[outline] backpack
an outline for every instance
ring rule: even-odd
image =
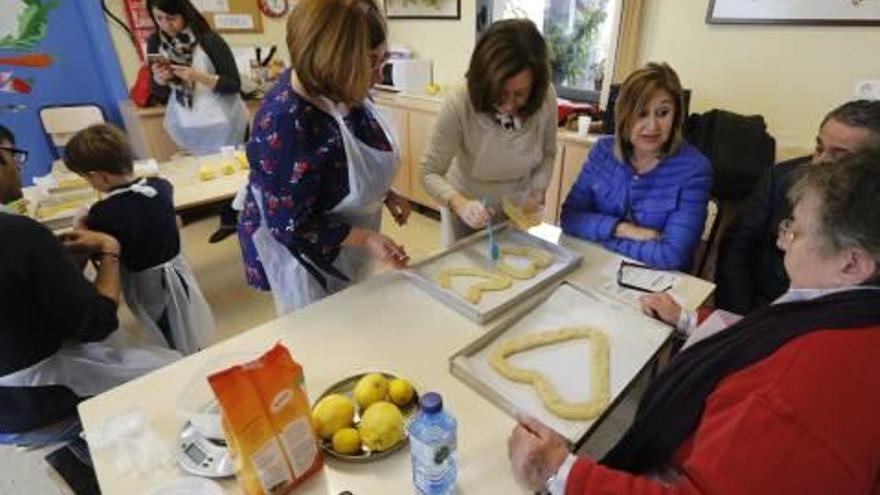
[[[687,140],[710,159],[713,169],[712,196],[719,200],[742,200],[749,194],[765,172],[775,163],[775,139],[767,133],[763,117],[759,115],[745,116],[719,109],[714,109],[703,114],[691,114],[685,124],[685,135]]]

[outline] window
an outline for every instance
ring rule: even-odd
[[[559,95],[564,98],[594,102],[598,102],[605,75],[613,66],[610,59],[613,55],[615,40],[611,38],[616,35],[620,0],[494,0],[493,19],[530,18],[542,32],[553,52],[553,79]]]

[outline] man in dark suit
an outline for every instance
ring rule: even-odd
[[[830,112],[822,122],[816,140],[816,147],[812,156],[799,157],[771,167],[743,204],[735,219],[722,238],[716,270],[717,289],[715,303],[718,308],[742,314],[767,305],[785,292],[790,284],[783,263],[783,253],[776,245],[779,223],[792,213],[787,196],[790,187],[800,170],[804,167],[828,161],[869,148],[880,148],[880,101],[857,100],[846,103]]]

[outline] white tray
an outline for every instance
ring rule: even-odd
[[[461,296],[461,291],[476,280],[471,277],[459,277],[453,279],[453,289],[449,290],[441,288],[438,283],[437,276],[443,269],[455,267],[475,267],[492,271],[494,263],[488,256],[488,235],[485,230],[461,240],[446,250],[411,266],[405,273],[413,283],[424,290],[434,298],[479,324],[484,324],[524,300],[539,292],[575,269],[581,262],[581,255],[560,246],[502,224],[494,229],[496,240],[500,246],[524,246],[542,249],[555,255],[553,263],[529,280],[513,280],[510,289],[494,292],[484,292],[479,303],[473,304]],[[511,260],[511,264],[517,265],[518,260]]]
[[[652,319],[625,305],[594,293],[581,290],[568,283],[561,283],[544,297],[538,298],[518,309],[517,313],[496,326],[450,358],[450,372],[494,404],[512,416],[522,412],[535,417],[573,443],[583,442],[605,413],[593,420],[565,420],[547,410],[531,386],[511,381],[498,374],[488,363],[488,357],[499,341],[533,332],[551,331],[561,327],[587,325],[601,329],[606,334],[609,345],[609,357],[610,403],[606,413],[663,345],[671,334],[671,327]],[[584,401],[590,396],[589,370],[589,344],[583,340],[574,340],[531,350],[508,358],[513,363],[520,367],[539,370],[551,379],[562,397],[569,401]]]

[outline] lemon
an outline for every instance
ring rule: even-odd
[[[412,385],[406,380],[401,378],[397,378],[390,381],[388,387],[388,395],[391,402],[401,407],[405,406],[412,401],[414,393]]]
[[[334,451],[344,454],[353,454],[358,452],[361,447],[361,442],[360,435],[355,428],[347,427],[339,430],[332,436],[332,446]]]
[[[366,409],[374,403],[385,399],[388,391],[388,381],[381,373],[369,373],[361,378],[356,385],[353,391],[353,397],[362,411]]]
[[[403,417],[398,407],[389,402],[381,401],[371,405],[362,416],[359,428],[362,444],[371,451],[381,451],[386,450],[394,446],[403,438],[404,430],[404,422]]]
[[[246,156],[245,152],[236,152],[236,159],[238,166],[241,170],[247,170],[249,167],[249,163]]]
[[[325,439],[329,439],[339,430],[346,427],[350,427],[353,423],[354,411],[354,405],[349,397],[339,394],[332,394],[325,397],[318,402],[314,408],[312,414],[312,423],[319,436]]]
[[[237,170],[236,164],[230,161],[231,162],[224,162],[221,166],[221,172],[225,175],[229,175],[234,174]]]
[[[203,181],[208,181],[214,179],[216,176],[216,172],[215,168],[207,165],[202,165],[197,171],[199,179]]]

